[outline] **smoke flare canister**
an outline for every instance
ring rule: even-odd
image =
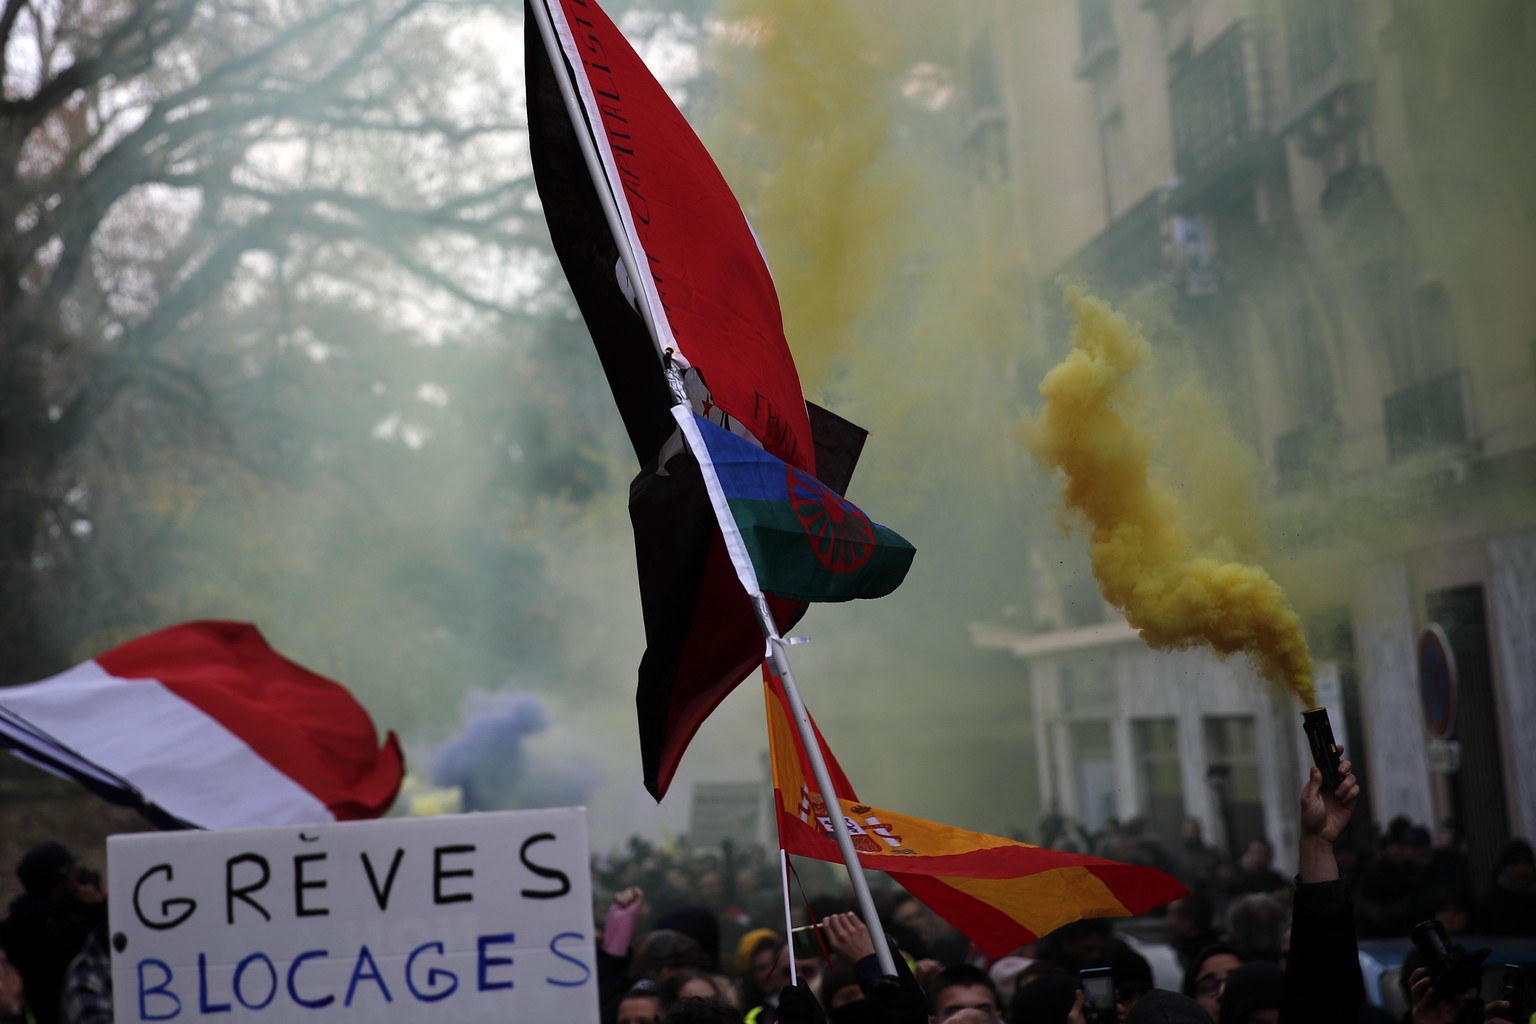
[[[1318,707],[1303,711],[1303,723],[1313,761],[1323,775],[1323,785],[1334,790],[1344,781],[1339,769],[1342,751],[1335,740],[1326,708]]]

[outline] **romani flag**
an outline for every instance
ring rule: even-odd
[[[766,591],[804,601],[836,601],[884,596],[899,586],[912,562],[916,549],[896,532],[873,521],[857,507],[807,473],[785,463],[754,444],[679,406],[672,411],[696,459],[703,463],[703,475],[731,560],[744,589],[751,595]]]
[[[993,958],[1001,956],[1065,924],[1084,918],[1137,916],[1187,894],[1176,879],[1156,869],[1117,863],[1094,857],[1054,851],[987,834],[977,833],[862,804],[813,722],[813,726],[842,812],[863,867],[884,871]],[[827,803],[819,791],[780,681],[765,662],[764,679],[780,845],[792,854],[841,864],[842,856],[833,833]]]
[[[129,642],[43,681],[0,689],[0,745],[22,760],[80,783],[111,802],[135,808],[160,828],[224,828],[316,823],[379,817],[392,807],[404,775],[403,755],[393,732],[380,746],[372,718],[344,687],[275,653],[252,624],[223,621],[197,621],[167,628]]]
[[[533,170],[553,245],[592,339],[641,469],[631,486],[630,500],[647,647],[639,668],[636,701],[645,785],[658,800],[664,795],[687,744],[708,715],[761,661],[764,640],[748,596],[740,587],[694,460],[679,457],[680,441],[669,409],[675,403],[640,309],[652,310],[661,342],[681,371],[692,407],[718,425],[754,439],[769,452],[841,494],[863,444],[863,430],[804,401],[769,270],[743,212],[702,143],[627,41],[593,0],[527,0],[525,36],[527,104]],[[767,601],[781,633],[804,614],[805,603],[769,592]],[[542,18],[552,26],[555,60],[536,26]],[[635,281],[625,269],[620,247],[643,272]],[[604,215],[603,196],[611,198],[617,224]],[[561,88],[567,89],[580,116],[573,118]]]

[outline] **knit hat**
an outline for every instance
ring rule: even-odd
[[[1020,975],[1034,963],[1033,958],[1021,956],[1005,956],[997,960],[990,966],[988,973],[998,991],[1000,1000],[1006,1003],[1013,996]]]
[[[1279,1009],[1282,1001],[1285,973],[1277,964],[1257,960],[1237,968],[1227,975],[1221,998],[1220,1024],[1242,1024],[1256,1011]]]
[[[713,971],[719,959],[719,923],[714,911],[702,906],[690,906],[672,910],[655,920],[655,929],[676,931],[693,939],[699,946],[704,956],[700,966]]]
[[[1190,997],[1160,989],[1153,989],[1139,999],[1126,1016],[1124,1024],[1210,1024],[1210,1017],[1202,1006]]]
[[[37,898],[45,897],[52,893],[60,880],[64,878],[75,861],[75,856],[65,847],[55,840],[47,840],[34,846],[22,857],[16,869],[16,875],[28,895]]]
[[[783,941],[782,935],[773,929],[767,928],[759,928],[751,930],[744,934],[738,943],[735,954],[735,970],[737,975],[745,975],[750,971],[753,952],[758,945],[766,940],[771,939],[776,943]]]
[[[703,953],[697,942],[680,932],[659,929],[645,933],[637,941],[631,957],[629,975],[633,978],[651,976],[661,969],[669,967],[698,967],[702,961]]]

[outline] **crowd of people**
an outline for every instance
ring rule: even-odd
[[[603,1024],[998,1024],[1075,1024],[1096,1019],[1084,1002],[1082,971],[1108,968],[1118,1020],[1234,1024],[1262,1021],[1391,1021],[1365,1001],[1355,935],[1404,934],[1420,920],[1438,920],[1452,941],[1473,928],[1494,935],[1536,935],[1536,858],[1523,840],[1509,842],[1485,891],[1475,893],[1456,845],[1405,822],[1391,822],[1366,858],[1349,828],[1359,787],[1351,775],[1337,791],[1324,790],[1316,773],[1301,795],[1297,875],[1289,880],[1274,871],[1269,844],[1256,838],[1235,862],[1207,844],[1193,820],[1172,852],[1135,825],[1088,837],[1055,816],[1042,824],[1048,845],[1162,867],[1184,880],[1190,892],[1135,929],[1163,937],[1182,968],[1182,985],[1161,989],[1138,943],[1108,920],[1080,920],[998,958],[988,957],[901,888],[876,885],[873,894],[895,973],[884,967],[838,867],[797,861],[795,909],[786,923],[779,861],[761,848],[694,851],[632,839],[626,849],[592,860],[599,999]],[[57,842],[43,842],[27,853],[16,870],[23,889],[0,922],[0,1024],[100,1024],[113,1019],[103,882]],[[1402,982],[1412,1024],[1452,1024],[1464,1008],[1432,990],[1429,972],[1410,954]],[[1488,1020],[1508,1009],[1494,1002]]]
[[[899,888],[873,892],[882,924],[897,953],[895,976],[880,976],[867,935],[845,896],[815,894],[793,916],[825,924],[825,956],[799,956],[785,938],[778,873],[759,850],[721,854],[658,849],[635,839],[624,853],[594,862],[595,891],[611,903],[601,917],[604,1023],[808,1021],[1054,1024],[1092,1019],[1083,1008],[1081,971],[1107,967],[1114,982],[1118,1020],[1240,1024],[1256,1021],[1391,1021],[1390,1015],[1366,1002],[1357,953],[1356,934],[1405,936],[1421,920],[1439,919],[1453,941],[1475,924],[1491,934],[1536,936],[1536,870],[1528,842],[1510,841],[1485,891],[1474,894],[1464,856],[1446,836],[1425,851],[1412,824],[1394,821],[1363,855],[1361,833],[1350,828],[1358,786],[1352,776],[1337,792],[1327,792],[1314,777],[1303,792],[1297,876],[1288,880],[1274,869],[1271,845],[1254,838],[1234,860],[1208,844],[1192,818],[1172,851],[1135,822],[1090,836],[1055,815],[1041,824],[1043,845],[1163,868],[1187,883],[1189,893],[1134,930],[1161,936],[1177,956],[1183,975],[1177,991],[1160,989],[1138,943],[1108,920],[1081,920],[999,958],[988,958]],[[1460,999],[1435,994],[1422,958],[1412,953],[1403,971],[1403,997],[1413,1024],[1448,1023],[1464,1012]],[[665,934],[668,963],[658,965],[651,948]],[[1447,892],[1457,895],[1459,917],[1446,919]],[[682,916],[705,905],[714,912],[691,923]],[[1491,1021],[1507,1008],[1495,1001],[1488,1008]],[[800,984],[788,984],[793,961]]]

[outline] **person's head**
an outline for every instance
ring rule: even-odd
[[[1150,962],[1138,955],[1123,955],[1116,957],[1113,965],[1117,1008],[1119,1017],[1123,1019],[1142,997],[1154,988],[1154,978]]]
[[[1250,873],[1257,873],[1269,869],[1272,862],[1273,852],[1269,842],[1261,837],[1251,840],[1241,859],[1241,866],[1244,871]]]
[[[705,958],[697,942],[682,933],[666,929],[657,929],[646,933],[637,940],[632,951],[629,973],[632,978],[649,977],[664,983],[673,973],[686,968],[699,968]]]
[[[701,902],[711,907],[722,905],[725,892],[724,877],[719,870],[707,870],[700,873],[695,880],[695,890]]]
[[[944,969],[930,985],[928,993],[930,1010],[936,1022],[945,1022],[961,1009],[980,1009],[991,1013],[994,1020],[1000,1016],[1000,1006],[996,988],[988,974],[978,967],[963,963]]]
[[[1210,1024],[1207,1012],[1200,1004],[1185,995],[1154,989],[1145,996],[1123,1017],[1123,1024]]]
[[[1244,963],[1242,956],[1232,946],[1214,945],[1200,952],[1192,963],[1184,978],[1183,994],[1193,999],[1207,1010],[1212,1020],[1216,1019],[1220,1004],[1222,990],[1229,973]]]
[[[663,1024],[741,1024],[743,1018],[741,1012],[729,1004],[717,998],[688,997],[680,1000],[669,1007],[662,1018]]]
[[[946,1024],[997,1024],[999,1017],[983,1009],[967,1008],[958,1011],[947,1018]]]
[[[1048,945],[1053,954],[1070,968],[1074,970],[1105,965],[1105,957],[1111,933],[1111,926],[1104,920],[1087,919],[1073,922],[1058,929],[1050,934]]]
[[[684,998],[716,998],[718,993],[713,982],[704,972],[689,968],[684,968],[673,973],[663,984],[671,1000],[675,1001]]]
[[[1181,835],[1186,844],[1193,845],[1200,845],[1203,840],[1203,830],[1200,818],[1189,816],[1183,819],[1181,826]]]
[[[1523,839],[1515,838],[1506,843],[1502,849],[1494,869],[1496,879],[1505,886],[1514,889],[1526,889],[1536,882],[1536,855],[1533,851],[1531,844]]]
[[[1220,1002],[1219,1024],[1271,1024],[1278,1021],[1284,985],[1284,971],[1275,964],[1266,962],[1253,962],[1236,967],[1227,975]]]
[[[988,968],[988,975],[993,981],[998,992],[1000,1005],[1007,1005],[1018,985],[1021,978],[1034,962],[1032,958],[1014,955],[1000,958]]]
[[[1434,917],[1445,928],[1447,935],[1454,936],[1466,934],[1470,926],[1470,912],[1466,898],[1457,893],[1449,892],[1441,895],[1436,901]]]
[[[850,1003],[865,1000],[865,995],[852,969],[839,965],[823,973],[819,990],[819,1000],[824,1008],[829,1012]]]
[[[1210,932],[1213,915],[1213,906],[1209,897],[1204,893],[1192,892],[1170,904],[1167,911],[1166,922],[1173,938],[1177,940],[1193,938]]]
[[[1081,987],[1079,976],[1063,973],[1044,974],[1021,982],[1009,1005],[1008,1020],[1042,1024],[1046,1022],[1066,1022]]]
[[[65,888],[76,861],[74,855],[62,844],[53,840],[46,840],[35,845],[28,850],[17,864],[16,875],[27,895],[39,899],[55,896]]]
[[[774,929],[758,928],[743,934],[736,948],[734,966],[736,974],[744,978],[751,978],[755,972],[755,961],[761,951],[767,950],[770,954],[778,942],[782,941],[782,937]]]
[[[891,918],[894,923],[912,933],[926,939],[931,939],[936,931],[934,914],[918,900],[909,896],[900,899],[892,906]]]
[[[633,984],[620,1001],[615,1024],[657,1024],[666,1008],[668,1000],[665,988],[659,983],[649,979],[641,979]]]
[[[758,944],[751,955],[751,981],[767,996],[778,992],[788,979],[788,969],[780,970],[784,965],[789,954],[788,945],[775,934],[772,938]]]
[[[1415,824],[1404,832],[1404,844],[1406,848],[1406,859],[1420,865],[1428,865],[1433,858],[1432,841],[1431,836],[1427,828]]]
[[[707,907],[695,905],[677,908],[658,917],[655,922],[654,928],[674,931],[691,938],[698,946],[701,955],[700,966],[712,970],[718,962],[719,952],[719,923],[714,911]]]
[[[1227,914],[1227,931],[1229,943],[1240,951],[1245,959],[1278,960],[1281,933],[1286,925],[1284,909],[1271,897],[1264,894],[1247,894],[1232,901]]]

